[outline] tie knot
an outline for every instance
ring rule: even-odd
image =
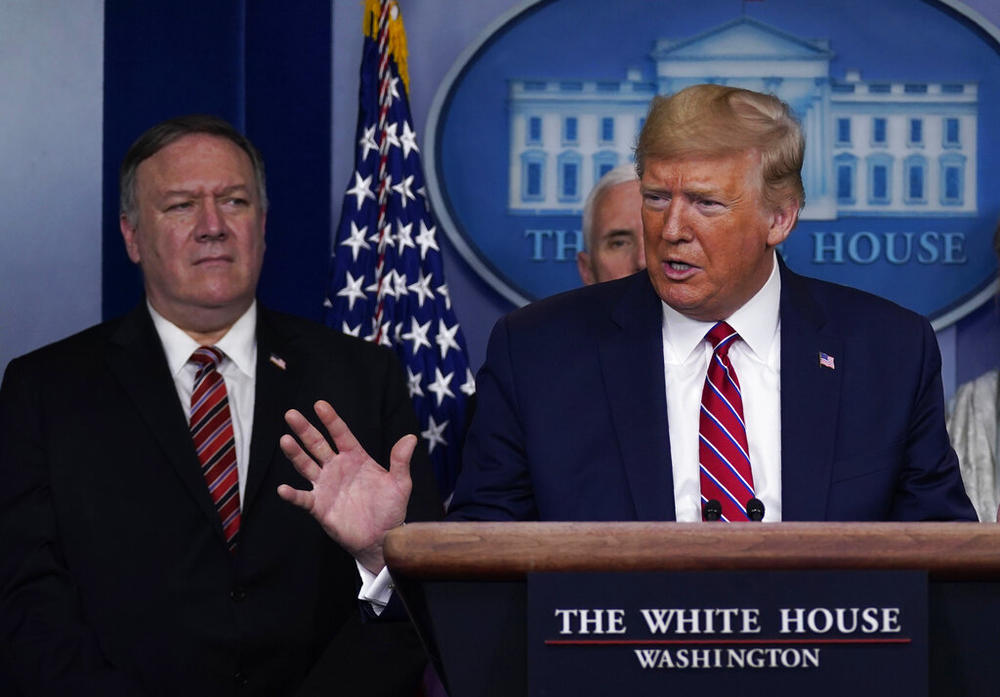
[[[223,352],[214,346],[201,346],[192,353],[189,362],[195,363],[198,367],[199,374],[211,369],[217,369],[224,357]]]
[[[739,338],[738,333],[729,326],[727,322],[721,321],[714,325],[712,329],[706,334],[706,340],[710,342],[716,352],[722,355],[726,355],[729,348],[735,340]]]

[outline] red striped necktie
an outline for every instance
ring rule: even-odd
[[[721,519],[732,522],[747,521],[746,503],[755,496],[739,381],[728,355],[729,349],[739,336],[726,322],[718,322],[705,337],[714,347],[703,390],[699,424],[699,455],[702,510],[711,500],[721,503]]]
[[[198,366],[191,398],[190,417],[190,427],[193,441],[210,494],[220,517],[227,546],[231,552],[235,550],[240,523],[239,485],[234,433],[227,392],[224,380],[218,368],[225,355],[214,346],[202,346],[193,353],[189,360]]]

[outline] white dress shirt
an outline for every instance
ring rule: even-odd
[[[254,409],[257,348],[256,343],[256,300],[215,345],[225,356],[218,369],[225,381],[233,424],[239,484],[239,498],[242,506],[247,478]],[[183,411],[190,423],[190,401],[198,365],[189,362],[189,358],[200,345],[185,332],[158,313],[147,301],[147,306],[160,339]]]
[[[740,384],[755,493],[765,506],[764,522],[781,521],[780,322],[780,276],[776,261],[765,285],[726,321],[742,338],[731,345],[729,355]],[[714,349],[704,337],[715,323],[689,319],[664,303],[662,328],[665,381],[676,520],[686,522],[701,521],[699,451],[699,423],[701,398],[709,362]]]

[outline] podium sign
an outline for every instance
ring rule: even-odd
[[[669,694],[684,694],[679,690],[699,690],[689,694],[726,694],[765,694],[771,697],[808,695],[832,697],[897,694],[926,697],[928,693],[928,595],[926,571],[719,571],[715,572],[627,573],[541,573],[528,575],[528,693],[532,697]]]

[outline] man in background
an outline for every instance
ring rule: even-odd
[[[578,269],[581,279],[585,285],[622,278],[645,268],[645,257],[642,236],[641,205],[638,177],[633,163],[626,163],[607,172],[598,182],[588,195],[584,207],[582,221],[582,231],[585,250],[578,253],[577,258]]]
[[[267,203],[263,161],[256,148],[227,122],[207,115],[166,120],[140,136],[125,156],[121,170],[121,230],[128,256],[142,268],[146,299],[130,313],[10,362],[0,389],[0,664],[11,673],[24,695],[164,695],[409,694],[416,686],[426,660],[408,621],[361,620],[379,609],[358,603],[359,586],[374,575],[319,530],[308,516],[278,499],[277,484],[300,479],[277,448],[286,408],[305,409],[323,397],[348,414],[360,442],[384,463],[394,442],[410,457],[414,452],[416,423],[399,366],[391,352],[300,319],[266,310],[254,300],[264,252]],[[412,463],[412,493],[396,519],[436,519],[441,510],[426,459],[418,452]]]

